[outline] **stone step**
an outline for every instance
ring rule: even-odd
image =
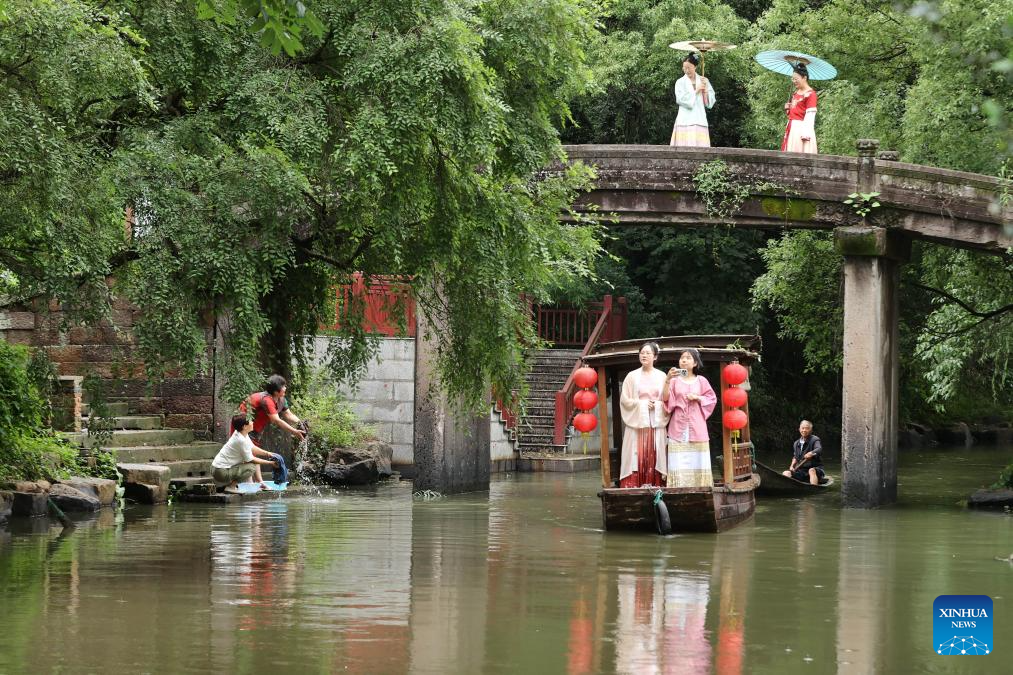
[[[125,416],[129,415],[129,407],[127,402],[110,402],[106,404],[106,414],[110,416]],[[87,403],[82,403],[82,416],[89,416],[91,413],[91,405]]]
[[[111,418],[114,430],[156,430],[162,428],[162,417],[158,415],[118,416]],[[83,426],[87,428],[90,417],[84,419]]]
[[[118,462],[138,463],[204,459],[213,459],[221,447],[221,443],[196,441],[188,444],[147,446],[111,448],[114,452]]]
[[[572,472],[600,470],[600,456],[591,454],[583,455],[564,455],[557,453],[529,453],[522,451],[521,455],[516,464],[516,472]]]
[[[549,452],[562,453],[566,446],[557,446],[546,443],[525,444],[524,442],[518,442],[517,447],[518,452],[523,453],[544,453]]]
[[[211,478],[211,459],[203,459],[172,461],[153,462],[156,464],[170,468],[170,478],[174,479],[188,477],[207,478]]]
[[[185,490],[190,488],[195,485],[208,484],[213,484],[213,479],[209,476],[199,476],[195,477],[182,477],[170,479],[170,487],[179,490]]]
[[[170,475],[171,479],[185,478],[211,478],[212,472],[211,462],[213,458],[205,459],[172,461],[152,462],[154,464],[168,467],[170,470]],[[262,477],[266,480],[273,478],[273,471],[270,467],[262,466]]]
[[[155,430],[121,430],[113,431],[112,436],[105,444],[109,448],[132,447],[148,445],[160,445],[189,444],[194,442],[194,431],[187,429],[157,429]],[[94,440],[84,433],[69,433],[62,435],[73,444],[91,448],[94,444]]]
[[[533,433],[527,430],[520,430],[518,440],[521,445],[553,445],[553,439],[554,435],[551,431],[546,433],[537,432]]]

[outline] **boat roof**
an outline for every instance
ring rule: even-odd
[[[679,351],[688,348],[698,349],[703,362],[728,362],[737,360],[747,365],[755,361],[760,361],[761,338],[757,335],[744,335],[722,334],[720,335],[697,335],[671,336],[600,343],[592,353],[582,357],[586,364],[592,367],[602,367],[628,365],[635,365],[639,363],[638,354],[643,345],[648,342],[657,342],[660,348],[659,361],[675,361]]]

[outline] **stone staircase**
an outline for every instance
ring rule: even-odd
[[[112,436],[106,444],[106,449],[113,453],[118,464],[148,464],[165,466],[169,469],[170,485],[181,488],[203,483],[211,483],[211,462],[222,445],[216,442],[195,440],[194,431],[187,429],[168,429],[163,427],[162,415],[131,415],[125,402],[107,403],[108,413],[113,420]],[[94,444],[93,439],[83,432],[66,434],[69,440],[86,450]],[[86,429],[91,419],[91,413],[89,404],[82,404],[82,429]]]
[[[517,427],[518,437],[518,450],[522,455],[534,453],[562,453],[566,447],[553,444],[555,409],[555,394],[564,384],[572,369],[575,362],[581,355],[581,350],[565,349],[545,349],[538,351],[528,376],[529,396],[525,414],[519,419]]]

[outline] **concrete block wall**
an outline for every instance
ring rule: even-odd
[[[392,445],[393,453],[392,463],[398,465],[411,465],[413,461],[414,369],[415,344],[413,338],[384,338],[380,342],[376,357],[367,364],[365,372],[354,387],[343,383],[337,391],[349,401],[353,410],[362,422],[375,428],[377,438]],[[316,337],[314,347],[316,364],[323,365],[329,342],[339,338]]]
[[[403,467],[413,465],[415,338],[382,338],[375,358],[368,363],[362,377],[354,387],[343,383],[337,391],[349,401],[360,421],[375,428],[379,439],[391,444],[393,451],[392,463]],[[491,459],[493,467],[510,467],[502,461],[515,459],[515,445],[503,427],[498,413],[492,412],[490,416]],[[316,337],[314,345],[315,364],[322,365],[325,361],[325,356],[332,337]]]

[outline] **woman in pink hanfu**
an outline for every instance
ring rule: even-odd
[[[620,400],[620,409],[625,428],[621,453],[620,488],[634,488],[646,486],[663,486],[666,472],[665,444],[668,415],[663,404],[666,379],[663,372],[653,367],[660,350],[658,343],[650,342],[643,345],[639,353],[640,368],[629,373],[623,382]]]
[[[667,487],[713,487],[713,479],[710,459],[709,440],[706,422],[716,407],[717,397],[706,378],[697,374],[702,364],[697,349],[682,350],[678,366],[682,373],[673,368],[669,370],[666,385],[665,409],[670,415],[667,432],[668,437],[667,454]]]
[[[817,145],[814,126],[817,107],[817,93],[809,86],[807,67],[803,64],[795,64],[793,68],[792,81],[796,89],[789,102],[785,104],[788,120],[781,146],[781,151],[817,154]]]

